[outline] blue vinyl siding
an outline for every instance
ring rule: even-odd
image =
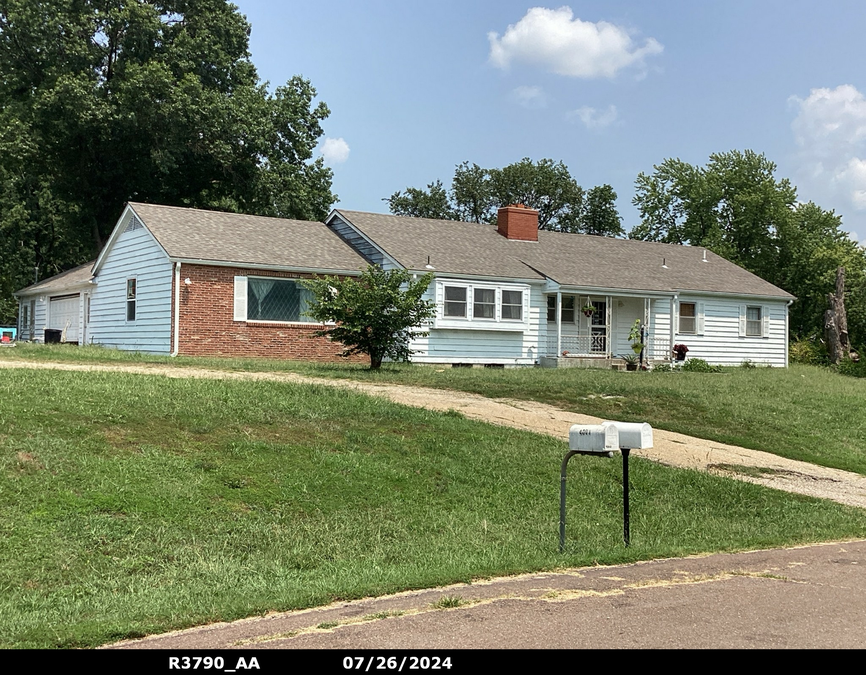
[[[145,227],[132,230],[125,230],[119,235],[98,273],[92,298],[88,341],[123,350],[157,353],[171,353],[171,315],[172,263]],[[136,321],[127,321],[127,282],[129,278],[136,278]],[[120,227],[127,227],[125,221]]]

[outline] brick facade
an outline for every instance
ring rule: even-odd
[[[321,325],[234,321],[234,276],[249,276],[287,278],[310,278],[311,274],[276,272],[241,268],[183,264],[181,268],[179,332],[179,354],[201,356],[265,357],[317,361],[345,361],[342,356],[343,345],[313,334]],[[369,359],[364,355],[355,355],[347,360],[354,362],[364,362]],[[186,278],[190,279],[190,285],[183,283]]]

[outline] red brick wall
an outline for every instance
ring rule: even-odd
[[[234,309],[234,276],[265,276],[283,278],[305,278],[313,275],[265,271],[240,268],[183,264],[181,268],[179,340],[179,354],[184,355],[197,355],[280,358],[317,361],[345,361],[341,356],[343,345],[312,334],[321,326],[281,323],[239,322],[233,321]],[[348,358],[355,363],[369,360],[364,354]],[[190,278],[191,284],[183,284],[186,278]]]

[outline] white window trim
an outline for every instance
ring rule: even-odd
[[[441,303],[437,309],[437,316],[441,315],[444,321],[454,321],[463,322],[471,320],[472,305],[474,298],[473,289],[471,285],[460,283],[443,283],[441,286]],[[462,288],[466,290],[465,299],[466,310],[463,316],[445,316],[445,286],[456,288]],[[453,302],[460,302],[458,301],[450,301]]]
[[[697,300],[678,300],[676,304],[674,320],[676,328],[675,334],[688,337],[703,336],[705,332],[705,303]],[[691,332],[683,332],[681,329],[681,322],[682,318],[681,311],[682,304],[690,304],[695,306],[694,315],[695,329]]]
[[[471,287],[471,292],[472,300],[470,309],[467,302],[467,313],[471,316],[470,320],[474,320],[486,322],[495,322],[500,320],[501,309],[500,290],[493,286],[485,286],[480,285]],[[491,290],[494,294],[493,306],[494,310],[494,317],[475,317],[475,306],[476,302],[475,297],[477,290]]]
[[[124,295],[125,299],[124,306],[124,317],[125,323],[130,324],[136,323],[139,319],[138,306],[138,289],[139,291],[137,275],[132,277],[127,277],[125,281],[124,290]],[[129,287],[129,281],[135,280],[135,297],[131,301],[128,297]],[[135,318],[129,320],[129,304],[130,302],[134,303]]]
[[[258,279],[299,282],[304,279],[297,277],[281,277],[254,275],[234,276],[233,297],[233,321],[257,325],[281,325],[314,326],[329,325],[333,323],[324,324],[319,322],[311,321],[254,320],[247,318],[248,298],[248,279]]]
[[[437,310],[432,328],[449,328],[484,330],[498,330],[521,331],[526,330],[529,324],[528,317],[529,313],[530,289],[528,285],[481,282],[469,282],[462,280],[437,279],[434,288]],[[464,317],[445,316],[445,287],[465,288],[467,293],[467,311]],[[488,318],[474,317],[474,292],[476,288],[480,290],[495,290],[495,318]],[[521,319],[502,319],[502,305],[503,291],[517,291],[522,293]]]
[[[768,339],[770,336],[770,309],[768,305],[746,304],[739,305],[739,336],[743,338],[752,339]],[[754,335],[747,335],[748,323],[747,314],[749,308],[757,308],[761,311],[760,318],[760,334]]]

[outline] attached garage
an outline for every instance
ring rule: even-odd
[[[88,342],[89,305],[90,297],[94,288],[91,271],[93,263],[91,262],[47,279],[14,293],[19,305],[18,326],[18,339],[22,341],[31,341],[42,342],[46,341],[46,331],[59,331],[54,335],[64,342],[82,344]]]
[[[81,293],[56,297],[51,297],[49,301],[48,328],[61,331],[61,341],[75,343],[79,342],[79,320],[81,311]]]

